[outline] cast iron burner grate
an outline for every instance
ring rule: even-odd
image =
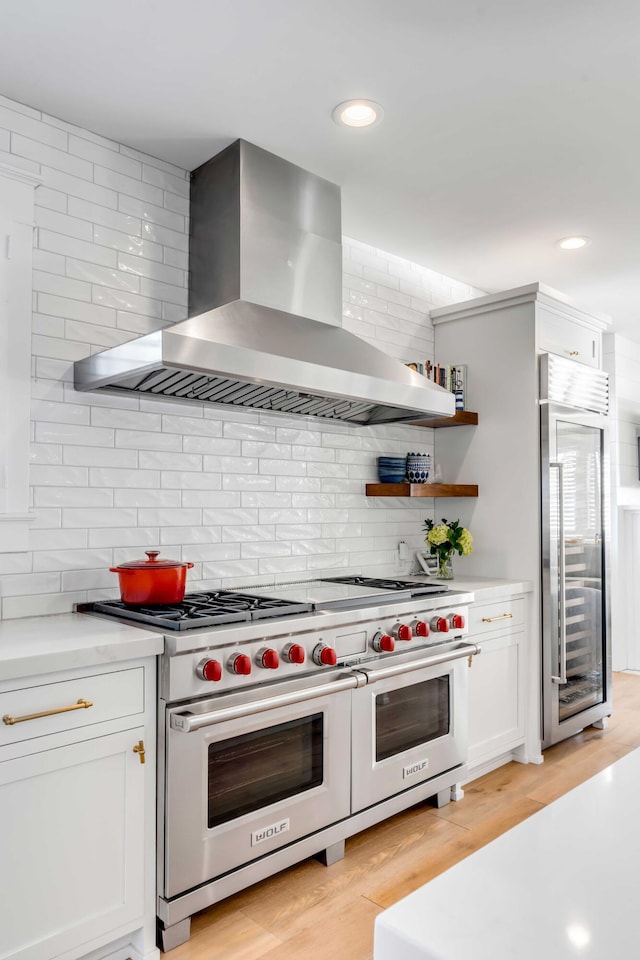
[[[323,578],[323,582],[340,583],[379,589],[403,591],[409,591],[412,596],[436,595],[447,592],[449,588],[445,585],[439,584],[424,584],[392,578],[372,578],[356,575],[330,578]]]
[[[154,605],[132,606],[116,600],[99,601],[78,606],[78,612],[101,612],[120,619],[131,620],[171,630],[184,630],[273,617],[288,616],[312,611],[312,605],[273,597],[263,597],[226,591],[185,594],[183,602],[167,605]]]

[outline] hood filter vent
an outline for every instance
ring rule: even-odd
[[[117,384],[120,390],[149,394],[178,399],[231,405],[295,415],[324,417],[329,419],[362,424],[372,422],[369,416],[375,405],[352,400],[330,398],[299,393],[295,391],[212,376],[203,376],[169,368],[162,368],[140,378],[131,378]]]

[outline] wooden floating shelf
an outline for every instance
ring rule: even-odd
[[[404,482],[401,483],[372,483],[366,484],[366,495],[381,497],[419,497],[423,498],[446,497],[478,497],[478,486],[470,484],[412,484]]]
[[[478,425],[478,413],[466,410],[463,411],[457,411],[453,417],[440,417],[413,421],[408,425],[435,428],[442,428],[466,425]]]

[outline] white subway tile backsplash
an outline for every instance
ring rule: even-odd
[[[117,257],[115,251],[119,251],[124,253],[157,261],[162,263],[162,248],[160,244],[154,243],[140,236],[96,224],[93,232],[94,244],[107,248],[111,248],[109,264],[117,265]]]
[[[174,175],[166,171],[161,170],[156,166],[151,166],[144,163],[142,177],[145,182],[156,185],[162,189],[185,199],[189,198],[189,184],[183,175]]]
[[[202,471],[202,456],[195,454],[189,454],[147,450],[141,450],[139,454],[139,464],[142,469],[161,470]]]
[[[83,446],[108,447],[113,446],[114,430],[71,424],[36,423],[35,438],[37,442],[48,443],[77,444]]]
[[[62,571],[75,570],[85,568],[108,568],[112,562],[112,552],[108,549],[99,550],[81,549],[57,549],[51,550],[40,550],[34,556],[34,572]]]
[[[160,543],[159,528],[148,528],[141,526],[120,528],[119,527],[92,529],[88,531],[88,543],[91,548],[110,547],[114,548],[153,547]],[[62,531],[66,534],[74,531]]]
[[[135,470],[138,464],[138,455],[136,450],[119,450],[109,446],[101,447],[79,445],[75,446],[65,445],[63,449],[63,460],[65,464],[72,464],[88,466],[96,469],[102,466],[112,469],[121,468]]]
[[[36,140],[29,139],[18,134],[12,134],[11,141],[11,152],[17,155],[34,161],[48,167],[88,181],[93,180],[93,165],[85,160],[69,154],[65,148],[61,150]]]
[[[47,486],[57,486],[66,485],[74,487],[82,487],[87,486],[89,473],[88,468],[80,466],[64,466],[48,464],[37,464],[32,460],[30,471],[30,482],[34,487]],[[62,456],[61,446],[57,445],[46,445],[47,449],[59,450],[60,460]]]
[[[168,265],[187,271],[188,271],[189,267],[188,252],[176,250],[165,246],[163,262]]]
[[[114,267],[104,267],[82,261],[67,258],[66,270],[67,276],[86,281],[88,288],[88,296],[82,298],[91,301],[92,297],[91,284],[104,285],[110,287],[127,290],[134,293],[139,293],[140,287],[138,278]]]
[[[141,179],[142,165],[139,161],[125,156],[117,152],[117,144],[115,150],[110,146],[104,146],[98,143],[70,134],[68,147],[69,153],[94,163],[130,177]]]
[[[218,489],[183,489],[181,494],[183,507],[205,507],[209,508],[216,507],[238,507],[241,505],[240,494],[234,491],[222,491]]]
[[[163,470],[161,474],[161,486],[168,488],[176,488],[184,491],[191,490],[220,490],[222,485],[222,479],[220,474],[203,473],[193,472],[186,473],[179,471]]]
[[[148,155],[125,145],[119,145],[120,152],[125,156],[132,157],[139,160],[143,163],[155,167],[160,170],[163,170],[178,177],[188,179],[188,172],[176,166],[165,161]]]
[[[118,264],[119,270],[133,275],[137,278],[145,277],[155,281],[159,281],[167,285],[171,284],[180,288],[185,286],[186,280],[186,271],[154,261],[124,253],[118,253]]]
[[[163,413],[162,420],[162,428],[164,432],[185,435],[217,437],[222,436],[222,424],[215,421],[207,421],[202,417],[200,408],[190,405],[184,408],[184,415],[181,414],[175,404],[170,405],[166,403],[165,408],[171,412]]]
[[[179,196],[171,192],[165,191],[164,204],[166,209],[188,217],[189,214],[189,201],[188,196]]]
[[[42,486],[34,488],[34,506],[39,507],[67,507],[71,506],[84,507],[109,507],[113,505],[114,499],[114,490],[108,489],[81,487],[68,487]]]
[[[221,538],[221,532],[219,527],[205,526],[190,526],[186,527],[175,526],[160,529],[160,543],[164,545],[187,545],[198,543],[213,543],[220,542]],[[185,558],[189,559],[186,546],[185,547]]]
[[[92,292],[92,298],[95,303],[114,309],[131,312],[160,319],[162,314],[162,307],[161,302],[123,289],[119,290],[94,285]]]
[[[117,208],[118,195],[115,191],[55,169],[43,167],[42,171],[43,181],[47,187],[67,194],[71,197],[82,199],[113,209]]]
[[[143,234],[150,241],[187,252],[188,250],[188,237],[185,233],[147,220],[142,225]]]
[[[176,490],[142,488],[136,489],[114,489],[114,506],[123,507],[131,506],[149,508],[156,507],[176,509],[182,506],[180,491]]]
[[[0,128],[22,135],[57,148],[63,150],[67,149],[67,134],[42,121],[37,111],[30,113],[25,113],[25,108],[21,105],[8,100],[3,97],[0,102]]]
[[[69,196],[67,212],[74,217],[86,220],[93,231],[93,224],[107,227],[126,234],[140,236],[141,232],[140,218],[110,208],[103,205],[75,197]],[[65,197],[65,193],[57,195]],[[40,194],[40,187],[36,195]]]
[[[119,200],[119,210],[129,215],[135,216],[141,221],[156,223],[169,229],[181,232],[185,232],[185,217],[182,213],[167,206],[159,205],[132,196],[120,195]]]
[[[139,450],[149,450],[169,452],[178,452],[182,450],[182,438],[176,435],[154,432],[150,434],[142,431],[117,429],[115,433],[115,447]]]
[[[124,527],[137,525],[137,509],[127,508],[108,509],[104,508],[92,509],[81,508],[62,508],[62,526],[68,528],[85,528],[89,530],[93,528],[119,526]]]
[[[198,589],[289,579],[374,565],[393,569],[397,539],[422,545],[422,522],[434,503],[409,504],[400,498],[383,502],[364,497],[364,481],[375,478],[377,454],[433,448],[433,432],[405,426],[352,427],[348,425],[184,402],[75,392],[72,361],[187,316],[189,173],[170,164],[0,97],[0,156],[10,150],[11,162],[42,170],[45,182],[36,192],[33,343],[33,413],[31,551],[1,558],[2,617],[69,610],[80,599],[117,596],[117,579],[107,570],[114,562],[141,557],[145,549],[161,546],[168,554],[195,562],[188,586]],[[344,239],[345,326],[399,359],[432,356],[433,330],[426,312],[435,304],[477,292],[363,243]]]
[[[291,508],[291,494],[278,492],[263,492],[247,491],[241,493],[241,506],[249,508]]]
[[[3,598],[18,596],[29,596],[35,594],[45,594],[59,591],[61,587],[61,579],[58,573],[31,573],[27,574],[8,575],[3,577]]]
[[[123,194],[141,198],[151,203],[163,206],[163,193],[161,189],[152,185],[142,182],[137,179],[107,168],[95,165],[94,172],[95,183]]]

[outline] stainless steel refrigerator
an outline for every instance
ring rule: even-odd
[[[609,376],[602,371],[546,353],[540,357],[542,522],[542,741],[543,749],[591,725],[604,727],[612,709],[609,595],[609,547],[610,513],[608,437]]]

